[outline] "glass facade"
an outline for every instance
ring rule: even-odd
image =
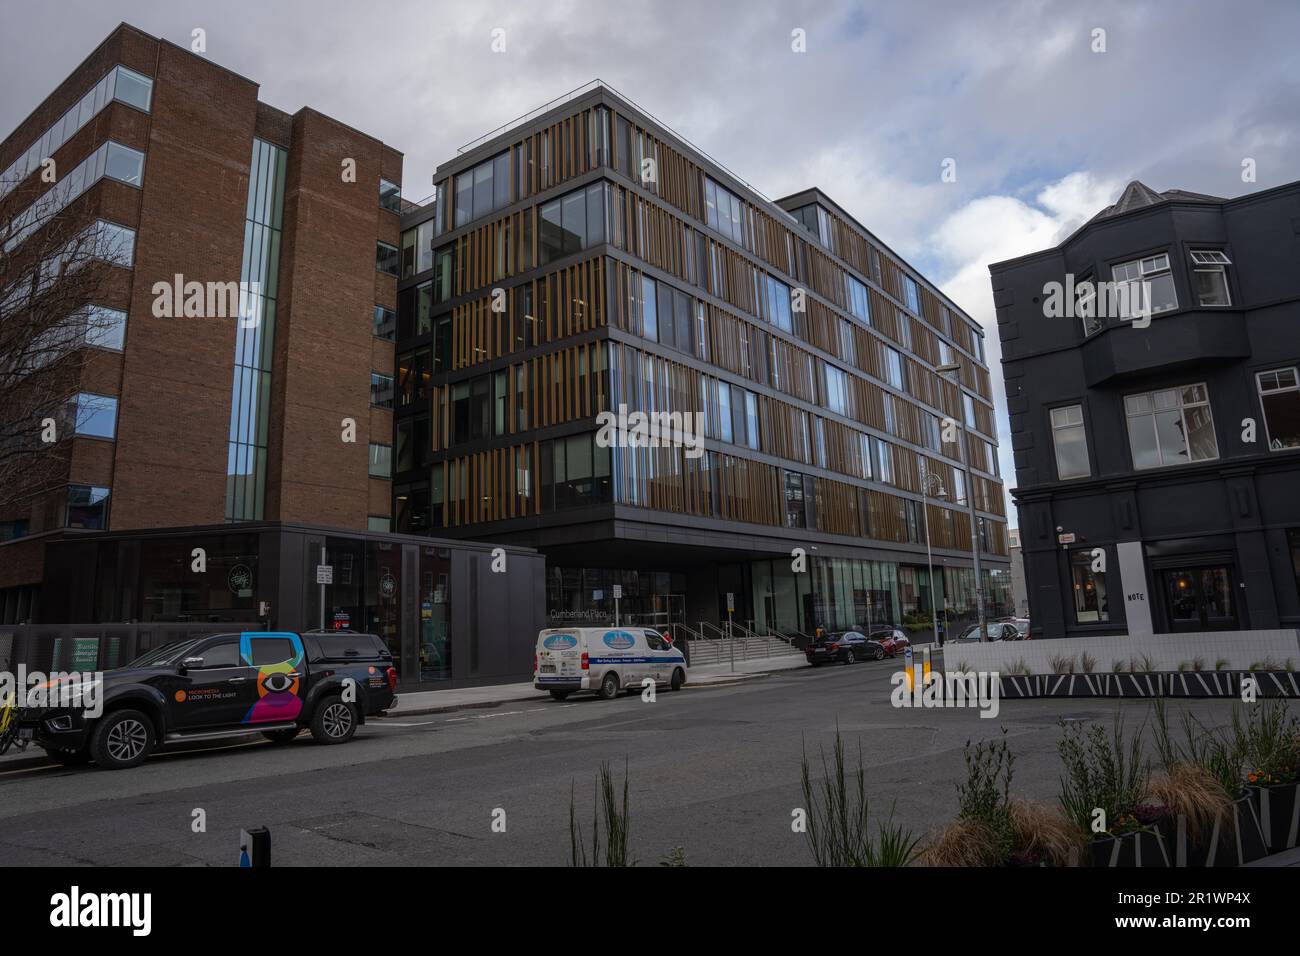
[[[247,199],[239,318],[236,340],[229,434],[225,519],[232,521],[262,519],[264,508],[271,375],[286,162],[286,152],[259,139],[254,139]]]

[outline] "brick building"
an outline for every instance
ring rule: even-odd
[[[29,619],[48,543],[71,529],[119,531],[242,520],[305,521],[346,529],[388,530],[391,497],[387,469],[392,422],[384,383],[393,375],[393,344],[383,331],[395,307],[402,155],[378,140],[305,107],[292,115],[259,101],[257,84],[190,51],[122,24],[0,144],[0,221],[19,222],[33,203],[52,201],[59,217],[107,229],[119,240],[115,274],[94,306],[120,317],[120,331],[94,347],[81,386],[65,485],[34,502],[0,515],[0,621]],[[156,317],[154,285],[179,275],[187,282],[245,282],[258,288],[247,317]],[[7,232],[6,255],[17,256],[39,233]],[[40,164],[48,157],[61,172],[58,187],[43,183]],[[354,441],[343,442],[344,419],[355,422]]]

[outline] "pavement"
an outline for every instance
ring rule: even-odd
[[[653,702],[643,701],[639,694],[606,701],[584,696],[560,703],[544,695],[480,707],[466,691],[432,692],[459,696],[411,703],[412,710],[371,721],[342,747],[316,745],[306,734],[285,746],[257,740],[163,750],[137,769],[109,773],[92,767],[66,769],[43,760],[0,763],[0,865],[233,865],[239,829],[267,825],[276,865],[564,865],[570,861],[570,810],[588,840],[595,806],[595,781],[603,763],[611,767],[620,787],[627,773],[632,854],[642,865],[653,865],[680,846],[689,865],[811,865],[805,836],[792,830],[793,815],[806,804],[800,784],[801,763],[806,754],[817,779],[822,756],[843,733],[851,768],[861,759],[872,816],[893,818],[920,837],[955,817],[958,782],[965,779],[963,748],[968,741],[1007,739],[1016,757],[1013,793],[1052,802],[1059,791],[1058,718],[1097,719],[1108,723],[1117,710],[1135,727],[1149,714],[1150,704],[1138,700],[1003,700],[997,719],[986,719],[976,709],[898,709],[890,705],[891,678],[901,662],[865,662],[850,667],[803,667],[799,658],[770,661],[734,680],[728,670],[700,674],[680,693],[660,691]],[[1171,701],[1170,725],[1180,727],[1182,709],[1211,725],[1227,724],[1231,705],[1221,700]],[[415,714],[415,704],[445,708],[452,699],[460,710]]]
[[[390,715],[410,716],[444,712],[463,708],[493,706],[504,703],[544,699],[549,693],[535,689],[531,681],[517,683],[436,691],[400,692],[397,706],[388,711]],[[758,678],[770,673],[808,666],[806,658],[801,654],[737,662],[733,667],[727,663],[690,667],[687,687],[715,686]]]

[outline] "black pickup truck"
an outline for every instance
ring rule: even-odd
[[[348,632],[247,632],[212,635],[166,644],[144,654],[119,669],[104,672],[97,694],[96,714],[83,707],[25,707],[18,711],[18,735],[44,748],[51,758],[68,766],[92,761],[104,769],[120,769],[140,765],[158,745],[260,734],[277,743],[287,743],[307,727],[316,741],[330,744],[347,742],[366,718],[394,706],[397,677],[391,653],[378,636]]]

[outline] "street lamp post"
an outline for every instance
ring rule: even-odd
[[[961,425],[963,441],[963,462],[971,530],[971,542],[976,593],[977,616],[979,632],[981,642],[988,641],[983,594],[982,568],[978,535],[978,517],[976,511],[973,490],[973,477],[970,459],[970,449],[968,429],[965,423],[963,407]],[[960,383],[955,377],[949,378],[949,374],[959,372],[961,367],[958,363],[947,363],[936,368],[937,373],[953,382],[957,386],[959,397],[962,393]]]
[[[923,511],[923,521],[925,529],[927,556],[931,593],[930,597],[932,618],[933,640],[935,646],[939,647],[937,603],[937,593],[935,587],[934,566],[932,557],[930,533],[928,527],[928,502],[924,499],[928,495],[935,497],[943,497],[945,493],[940,476],[934,473],[927,472],[922,479]],[[936,482],[936,490],[932,492],[928,491],[931,481]]]

